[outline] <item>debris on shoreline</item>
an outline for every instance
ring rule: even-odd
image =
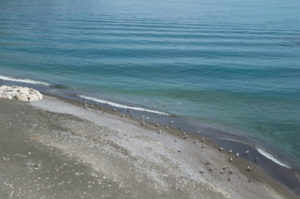
[[[6,86],[2,85],[4,86],[0,86],[0,98],[11,99],[16,99],[22,101],[27,101],[29,102],[34,101],[41,100],[43,99],[43,95],[38,91],[34,89],[26,87],[14,86]]]

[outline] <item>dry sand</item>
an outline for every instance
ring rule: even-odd
[[[181,198],[210,198],[217,199],[228,198],[241,199],[298,198],[283,186],[275,182],[254,165],[233,156],[225,152],[219,152],[216,145],[209,141],[201,142],[197,136],[191,136],[184,140],[178,132],[148,125],[141,126],[139,121],[94,109],[87,108],[63,101],[53,97],[46,96],[42,101],[33,102],[30,104],[13,100],[0,99],[0,198],[23,198],[27,199],[44,198],[123,198]],[[246,171],[247,164],[253,167],[252,171]],[[233,164],[228,160],[233,157]]]

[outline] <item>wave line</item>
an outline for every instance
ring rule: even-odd
[[[84,99],[85,99],[97,102],[104,104],[105,104],[119,108],[135,110],[136,111],[141,111],[153,113],[163,115],[170,115],[168,114],[163,112],[152,110],[147,109],[139,107],[128,106],[126,105],[120,104],[113,102],[96,98],[83,95],[77,95],[80,97]]]
[[[50,86],[50,84],[44,82],[32,80],[30,79],[18,79],[10,77],[0,75],[0,79],[7,81],[21,82],[23,83],[34,84],[38,84],[48,86]]]
[[[276,163],[281,166],[288,168],[290,168],[290,167],[282,162],[276,158],[271,154],[259,148],[257,148],[257,151],[262,155]]]

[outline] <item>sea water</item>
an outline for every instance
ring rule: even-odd
[[[0,0],[0,79],[7,81],[16,79],[31,83],[55,85],[88,92],[102,100],[117,100],[135,107],[141,106],[166,113],[189,118],[230,130],[238,134],[255,138],[276,148],[300,164],[300,1],[296,0],[281,1],[277,0],[150,0],[47,0],[43,1],[31,0]]]

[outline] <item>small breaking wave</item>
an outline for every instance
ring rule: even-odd
[[[105,104],[119,108],[135,110],[136,111],[142,111],[152,113],[163,115],[170,115],[168,114],[163,112],[147,109],[139,107],[128,106],[126,105],[120,104],[113,102],[92,97],[81,95],[77,95],[80,97],[84,99],[94,101],[94,102],[98,102],[104,104]]]
[[[30,84],[37,84],[41,85],[50,86],[50,84],[44,82],[32,80],[30,79],[20,79],[4,76],[0,75],[0,79],[7,81],[20,82]]]
[[[288,168],[290,168],[290,167],[282,162],[276,158],[271,154],[259,148],[257,148],[257,151],[262,155],[276,163],[281,166]]]

